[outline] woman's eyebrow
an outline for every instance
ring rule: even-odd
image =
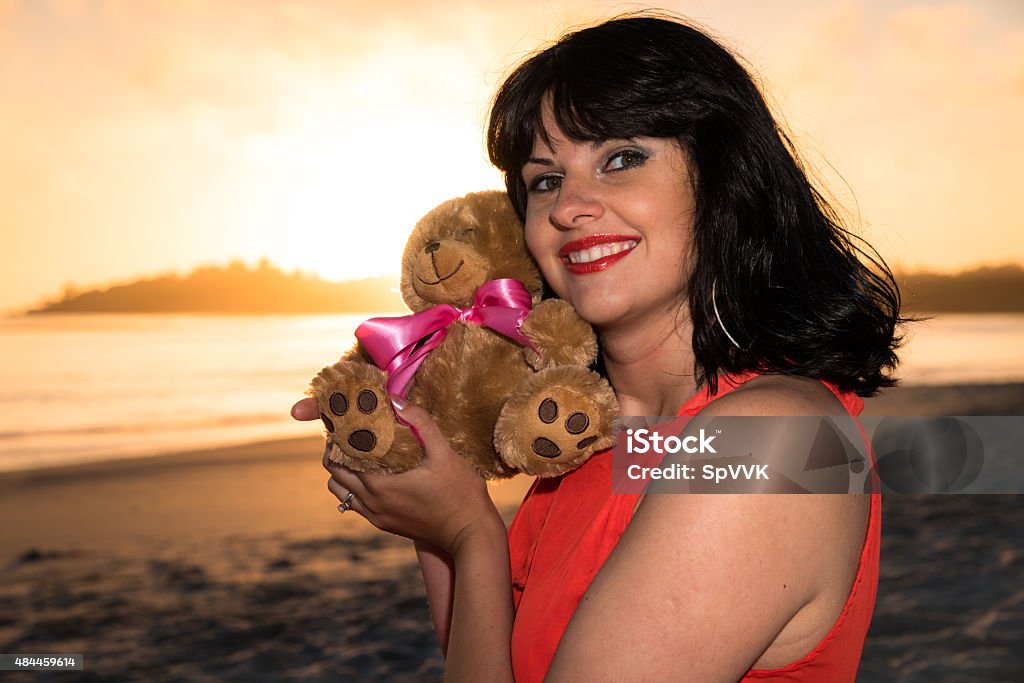
[[[636,143],[637,136],[622,138],[607,138],[594,140],[589,143],[590,148],[595,151],[599,150],[603,147],[610,144],[631,143]],[[544,166],[555,166],[554,160],[546,157],[530,157],[524,162],[523,166],[534,164]]]

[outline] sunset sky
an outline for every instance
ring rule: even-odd
[[[405,238],[418,216],[448,197],[501,184],[484,157],[483,128],[488,101],[501,76],[524,55],[569,27],[638,8],[642,4],[545,0],[430,2],[410,0],[276,2],[244,0],[87,1],[0,0],[0,310],[16,310],[57,295],[69,282],[84,287],[237,259],[270,261],[339,280],[395,271]],[[950,270],[982,264],[1024,263],[1024,2],[961,2],[717,1],[660,3],[699,22],[749,60],[821,180],[862,224],[860,229],[895,266]]]

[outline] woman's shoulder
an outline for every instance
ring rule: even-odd
[[[853,449],[863,455],[853,444],[858,443],[855,423],[851,422],[851,413],[830,386],[819,380],[780,375],[760,375],[743,382],[710,402],[698,413],[691,430],[714,425],[719,433],[724,430],[728,436],[726,442],[732,452],[745,453],[780,476],[763,482],[763,488],[753,492],[782,493],[787,486],[795,486],[793,493],[801,490],[793,479],[813,462],[816,468],[825,463],[848,463],[853,455]],[[840,485],[841,479],[816,482],[823,487]]]
[[[859,495],[776,495],[768,485],[756,495],[645,495],[637,505],[631,529],[635,537],[648,542],[626,544],[620,556],[633,551],[633,557],[647,557],[663,551],[676,563],[695,555],[714,559],[715,572],[729,566],[731,585],[746,581],[745,599],[733,601],[727,585],[704,587],[714,592],[733,625],[746,623],[752,637],[766,638],[768,645],[757,661],[757,668],[781,667],[806,655],[830,630],[842,612],[859,568],[869,520],[870,497]],[[821,381],[780,375],[761,375],[743,382],[708,403],[699,416],[812,416],[849,414],[833,391]],[[786,429],[748,435],[751,441],[739,450],[758,454],[759,462],[766,462],[770,471],[788,471],[795,453],[810,434],[788,422]],[[764,608],[776,617],[774,632],[758,620],[744,622],[748,614]],[[695,575],[706,575],[707,567],[695,567]],[[671,592],[670,578],[662,588]]]
[[[709,402],[699,413],[704,416],[793,416],[842,415],[848,413],[843,404],[826,384],[816,379],[777,374],[762,374],[749,379],[730,391]]]

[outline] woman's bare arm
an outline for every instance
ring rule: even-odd
[[[442,653],[447,655],[448,643],[452,617],[452,609],[455,585],[454,563],[451,557],[438,548],[424,541],[415,541],[415,547],[426,590],[433,625]]]
[[[503,520],[496,514],[481,520],[462,535],[453,548],[455,571],[454,609],[451,622],[451,638],[446,660],[445,681],[487,681],[496,683],[513,682],[510,645],[514,612],[511,588],[509,553],[506,530]]]
[[[342,501],[352,492],[352,508],[380,528],[413,538],[425,583],[434,629],[447,660],[446,670],[451,680],[511,680],[510,644],[512,616],[512,602],[507,531],[481,480],[470,472],[463,461],[454,453],[426,412],[412,405],[404,414],[405,419],[416,427],[426,447],[426,459],[419,469],[400,475],[361,475],[336,466],[325,458],[324,465],[332,474],[327,487]],[[297,402],[290,413],[297,420],[314,420],[319,416],[315,399],[309,398]],[[437,491],[447,492],[439,501]],[[443,530],[451,524],[454,531]]]
[[[425,410],[412,405],[402,405],[401,415],[419,434],[425,448],[425,456],[419,467],[399,474],[387,475],[355,472],[324,458],[324,466],[332,473],[327,488],[342,501],[352,492],[351,509],[379,528],[415,540],[439,639],[446,651],[446,681],[512,681],[510,646],[513,612],[508,542],[505,524],[487,493],[485,483],[452,448]],[[306,419],[315,407],[300,401],[291,412],[298,419]]]

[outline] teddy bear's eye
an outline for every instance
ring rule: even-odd
[[[476,227],[471,227],[462,229],[461,236],[468,237],[474,234],[478,231]]]

